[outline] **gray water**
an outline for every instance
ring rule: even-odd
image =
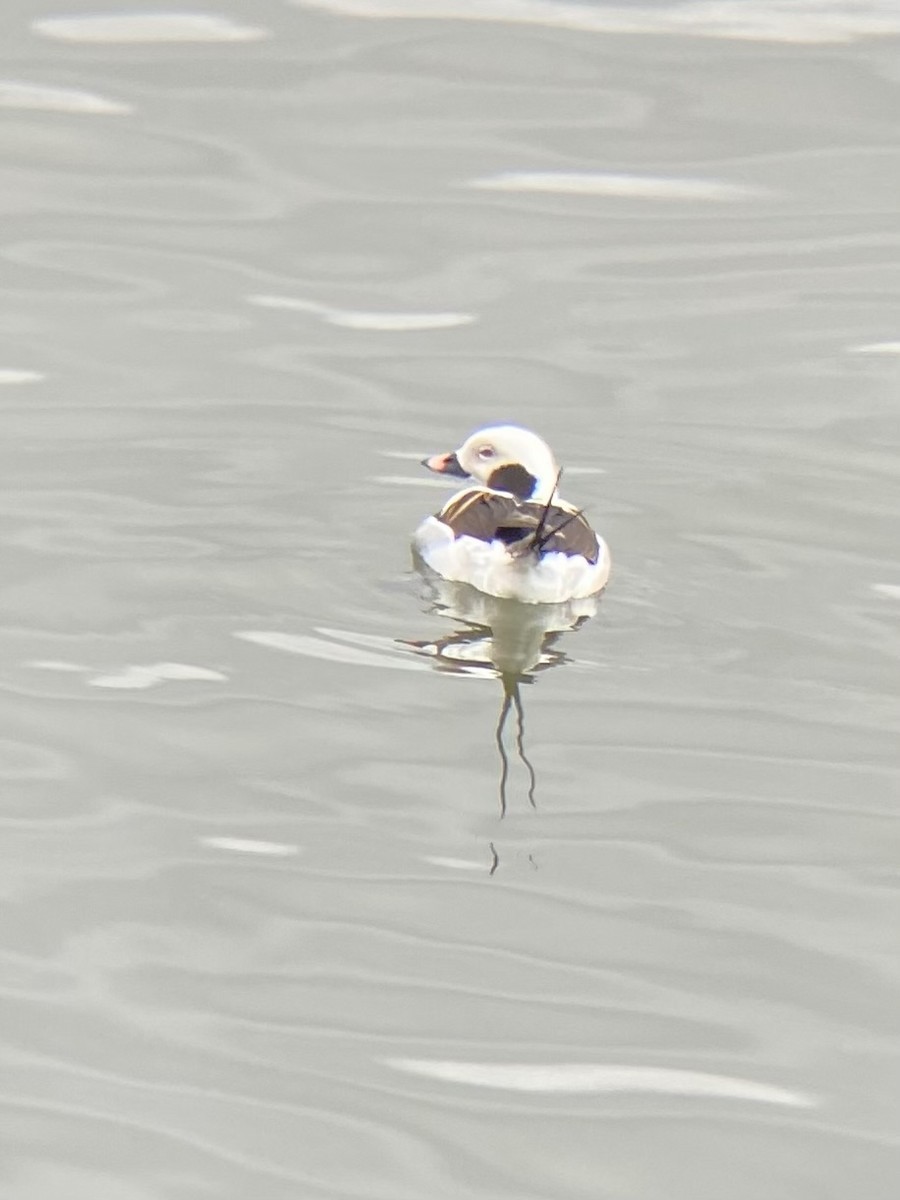
[[[6,0],[0,44],[0,402],[3,406],[0,1009],[0,1194],[6,1200],[247,1200],[896,1200],[899,1190],[897,718],[897,471],[900,14],[893,3],[655,3],[631,8],[549,0],[224,2],[188,16]],[[416,462],[501,419],[543,432],[566,467],[566,489],[611,544],[614,576],[593,620],[558,637],[520,687],[537,806],[512,738],[507,817],[498,819],[498,680],[486,671],[483,633],[431,607],[409,565],[409,531],[448,494]]]

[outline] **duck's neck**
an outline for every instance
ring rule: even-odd
[[[536,457],[531,471],[537,479],[530,497],[532,501],[543,504],[555,503],[559,500],[557,488],[561,477],[561,472],[548,446],[542,446],[542,453]]]

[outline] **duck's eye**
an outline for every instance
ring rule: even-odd
[[[493,458],[495,455],[495,451],[493,447],[489,445],[486,445],[479,448],[477,452],[479,459],[486,460]]]

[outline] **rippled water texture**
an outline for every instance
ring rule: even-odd
[[[184,11],[6,0],[0,54],[0,403],[3,409],[0,794],[0,1195],[5,1200],[344,1200],[895,1200],[900,1193],[898,1031],[898,477],[900,16],[895,2],[588,3],[584,0],[269,0]],[[410,572],[408,533],[448,492],[417,460],[453,448],[478,424],[514,420],[542,431],[566,465],[565,486],[612,546],[614,577],[596,612],[516,614],[425,587]]]

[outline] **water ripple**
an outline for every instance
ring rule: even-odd
[[[109,673],[92,677],[87,680],[88,685],[103,688],[140,690],[152,687],[162,682],[177,681],[191,681],[218,682],[227,681],[227,676],[218,671],[176,662],[164,662],[153,664],[128,666],[116,673]]]
[[[88,91],[47,86],[43,85],[0,80],[0,107],[54,111],[90,115],[122,115],[133,112],[132,106]]]
[[[291,844],[254,839],[219,836],[207,836],[200,839],[201,844],[212,849],[221,850],[238,853],[282,857],[290,857],[299,854],[299,847]]]
[[[239,42],[254,41],[270,37],[269,31],[263,27],[244,25],[229,18],[211,14],[176,12],[117,13],[46,17],[34,20],[31,29],[40,36],[72,42],[110,44],[204,42]]]
[[[804,43],[830,43],[900,33],[900,14],[893,0],[820,0],[810,4],[784,3],[780,0],[702,0],[690,2],[629,6],[598,3],[587,4],[546,0],[329,0],[291,0],[296,5],[359,18],[456,20],[538,25],[579,32],[634,34],[677,34],[693,37]]]
[[[383,653],[376,653],[347,644],[339,644],[309,635],[291,634],[278,631],[261,631],[248,630],[234,632],[234,637],[259,645],[289,653],[327,660],[335,663],[411,671],[430,671],[428,664],[400,654],[391,643],[385,644]]]
[[[473,323],[477,319],[474,314],[457,312],[377,312],[339,309],[309,300],[278,295],[252,295],[248,297],[249,303],[261,307],[311,313],[319,317],[327,323],[341,328],[387,332],[414,332],[457,327]]]
[[[687,201],[734,201],[767,195],[766,190],[717,180],[593,172],[537,171],[505,171],[469,180],[466,186],[474,189],[515,192],[532,192]]]
[[[39,382],[47,377],[41,373],[33,370],[9,368],[0,368],[0,386]]]
[[[398,1070],[447,1082],[524,1092],[559,1093],[636,1093],[744,1100],[797,1107],[815,1107],[818,1102],[809,1095],[754,1081],[687,1070],[642,1066],[565,1063],[561,1064],[498,1064],[412,1059],[384,1059],[386,1065]]]

